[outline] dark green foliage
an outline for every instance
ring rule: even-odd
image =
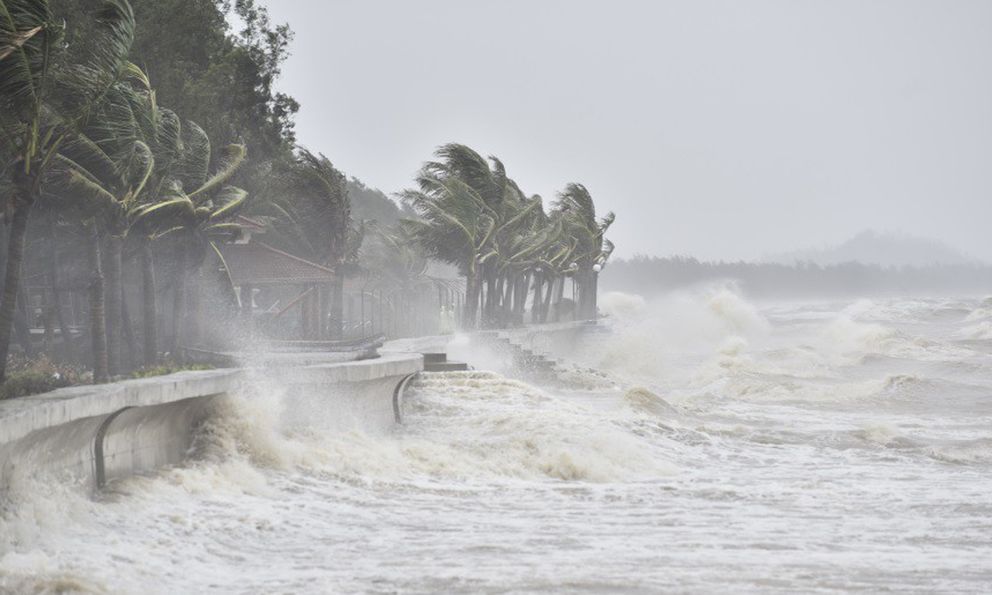
[[[132,60],[144,68],[156,87],[159,101],[187,119],[200,122],[216,146],[243,141],[253,158],[261,162],[288,154],[295,140],[292,119],[299,107],[295,100],[273,90],[281,63],[286,57],[292,34],[286,26],[275,27],[270,24],[265,10],[248,1],[240,0],[234,4],[212,0],[134,0],[138,29]],[[225,19],[230,10],[247,24],[241,32],[232,32]]]
[[[537,320],[541,302],[555,290],[554,304],[562,304],[565,277],[571,278],[580,295],[579,316],[590,319],[596,316],[595,294],[598,271],[612,253],[612,245],[602,237],[613,220],[612,213],[600,221],[596,220],[592,197],[582,185],[570,184],[560,196],[554,211],[549,215],[544,212],[540,195],[528,197],[508,175],[502,162],[493,156],[486,158],[464,144],[452,143],[438,147],[435,153],[436,160],[427,162],[417,176],[417,188],[404,191],[401,199],[415,211],[418,219],[404,219],[405,232],[432,257],[456,266],[466,278],[466,293],[463,325],[470,328],[477,324],[477,307],[482,307],[481,323],[489,327],[523,323],[528,290],[533,282],[532,320]]]
[[[130,378],[136,379],[141,378],[147,378],[171,374],[184,371],[201,371],[214,369],[214,367],[206,364],[182,364],[174,362],[170,362],[159,366],[149,367],[145,367],[134,371],[130,374]]]
[[[300,148],[294,161],[279,166],[266,188],[269,199],[268,204],[261,206],[259,212],[273,217],[274,232],[271,243],[323,265],[333,267],[347,258],[349,234],[352,228],[349,194],[345,175],[335,168],[327,157]]]
[[[0,400],[25,396],[47,392],[79,383],[83,380],[84,374],[79,368],[63,364],[56,364],[43,356],[37,359],[12,359],[8,365],[8,374],[6,380],[0,387]]]
[[[127,59],[134,33],[133,14],[127,0],[99,0],[78,13],[72,23],[73,33],[63,40],[61,35],[65,21],[55,17],[48,0],[0,0],[0,82],[0,154],[6,155],[11,185],[5,198],[5,223],[9,224],[3,291],[0,301],[0,381],[4,378],[16,303],[21,297],[21,276],[28,219],[42,192],[42,183],[57,154],[86,124],[111,87],[127,69]]]
[[[183,119],[200,122],[215,146],[244,143],[257,163],[288,156],[295,141],[293,118],[299,107],[294,99],[274,90],[281,64],[287,56],[292,33],[286,25],[272,25],[265,9],[248,0],[229,2],[218,0],[132,0],[136,26],[130,59],[145,71],[154,85],[159,103],[180,114]],[[85,11],[92,10],[93,0],[56,0],[52,3],[56,13],[72,23]],[[242,30],[234,32],[228,22],[228,15],[245,24]]]
[[[55,357],[92,362],[96,382],[139,365],[138,344],[145,367],[135,377],[177,372],[176,365],[158,366],[160,341],[172,354],[199,343],[209,307],[225,321],[228,315],[243,316],[250,334],[256,304],[234,291],[235,279],[218,244],[249,240],[245,230],[259,233],[262,241],[333,269],[333,280],[309,297],[302,325],[337,338],[345,332],[345,279],[359,273],[377,294],[378,306],[411,313],[429,296],[448,309],[458,302],[456,285],[428,275],[430,256],[457,266],[466,277],[465,321],[494,325],[522,324],[530,286],[534,288],[532,320],[544,319],[550,306],[563,303],[564,279],[580,277],[580,295],[594,295],[595,275],[612,248],[602,236],[612,217],[597,222],[591,198],[582,186],[569,186],[554,212],[545,213],[540,197],[524,195],[501,162],[457,143],[441,146],[417,177],[417,189],[406,192],[402,206],[380,191],[340,172],[325,155],[295,146],[293,117],[299,105],[274,87],[293,35],[286,25],[273,25],[265,8],[248,0],[0,0],[0,198],[6,205],[7,240],[5,281],[0,308],[0,362],[4,362],[12,327],[27,329],[27,303],[35,324],[44,319],[44,351]],[[43,367],[19,370],[10,395],[47,390],[66,376]],[[79,321],[77,302],[84,291],[89,313]],[[89,336],[89,354],[79,353],[85,346],[69,337]],[[67,324],[63,311],[71,300],[73,323]],[[22,262],[30,285],[19,289]],[[244,209],[258,220],[240,218]]]

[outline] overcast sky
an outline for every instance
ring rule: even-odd
[[[612,233],[620,255],[681,253],[707,258],[746,259],[797,248],[839,243],[863,229],[892,230],[941,239],[976,257],[992,261],[992,1],[758,1],[394,0],[268,0],[273,20],[289,23],[297,35],[279,87],[303,103],[297,126],[300,142],[327,155],[340,169],[390,193],[409,185],[416,170],[438,144],[456,141],[501,158],[523,189],[549,200],[569,181],[585,183],[602,208],[618,214]]]

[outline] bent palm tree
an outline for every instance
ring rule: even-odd
[[[208,254],[214,254],[227,269],[223,256],[217,244],[237,237],[241,231],[241,225],[234,221],[246,202],[248,195],[244,189],[227,184],[247,157],[245,145],[229,145],[220,151],[220,159],[211,172],[209,139],[200,127],[188,121],[183,129],[189,131],[184,140],[180,161],[175,168],[178,174],[167,183],[158,201],[140,207],[135,216],[135,224],[152,231],[152,238],[176,237],[177,259],[173,309],[173,341],[175,349],[181,347],[186,315],[186,297],[188,272],[201,264]],[[225,282],[233,297],[229,273]]]
[[[576,240],[576,245],[574,258],[575,270],[574,274],[579,288],[579,303],[578,314],[581,319],[594,319],[597,314],[597,298],[598,272],[612,254],[613,244],[604,238],[605,233],[615,220],[615,214],[611,212],[597,221],[594,201],[586,188],[582,184],[571,183],[558,197],[557,208],[561,212],[570,235]]]
[[[154,217],[154,206],[172,198],[162,194],[181,176],[203,169],[203,156],[186,154],[210,149],[204,133],[194,124],[188,123],[185,131],[175,113],[159,107],[147,76],[136,66],[128,64],[126,80],[114,85],[96,111],[96,116],[80,135],[68,143],[59,156],[59,165],[68,172],[69,187],[76,202],[82,202],[87,214],[94,215],[107,248],[105,257],[109,289],[106,294],[107,312],[107,339],[111,374],[116,373],[118,367],[123,288],[121,274],[124,245],[129,239],[138,244],[143,286],[144,365],[153,365],[157,362],[156,293],[152,243],[155,237],[174,223],[163,217]]]
[[[0,154],[6,154],[13,161],[11,168],[12,192],[6,201],[5,218],[10,227],[8,253],[3,294],[0,304],[0,381],[4,380],[15,306],[20,286],[20,277],[28,215],[40,194],[43,175],[64,143],[84,125],[92,108],[116,80],[124,68],[134,33],[134,18],[127,0],[103,0],[97,8],[87,13],[95,22],[87,30],[90,36],[80,47],[60,48],[61,26],[55,21],[48,0],[0,0],[0,141],[3,145]]]
[[[274,210],[289,231],[285,238],[300,253],[334,271],[330,316],[332,337],[339,338],[343,335],[344,279],[354,267],[363,237],[364,227],[352,225],[350,200],[345,177],[323,154],[314,154],[301,146],[292,162],[276,183],[276,193],[269,206]]]
[[[420,191],[408,190],[400,195],[417,213],[421,219],[407,219],[402,222],[409,234],[434,258],[457,266],[461,274],[466,277],[466,300],[463,315],[463,325],[467,328],[474,328],[477,323],[479,301],[482,289],[481,268],[496,254],[485,251],[496,228],[496,221],[486,210],[480,197],[475,190],[458,178],[451,177],[442,179],[424,172],[418,179]]]
[[[104,297],[106,304],[106,344],[109,376],[120,373],[122,305],[122,261],[124,244],[134,221],[146,199],[145,191],[155,169],[155,161],[151,148],[139,137],[139,127],[131,108],[134,92],[128,83],[120,82],[108,91],[104,102],[95,109],[95,116],[81,132],[66,143],[57,158],[59,167],[66,172],[67,194],[84,216],[92,218],[100,241],[105,245],[104,263],[107,285]]]
[[[441,147],[435,153],[438,160],[426,163],[417,178],[419,189],[406,191],[400,195],[420,216],[421,220],[407,223],[415,237],[432,256],[456,265],[466,278],[466,302],[463,324],[471,328],[477,324],[479,306],[482,301],[484,324],[496,324],[500,307],[516,280],[507,279],[507,273],[513,272],[501,261],[510,255],[509,247],[530,215],[541,205],[539,200],[527,199],[506,172],[504,165],[495,157],[485,158],[462,144],[449,144]]]

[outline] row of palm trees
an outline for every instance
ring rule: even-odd
[[[205,273],[217,275],[235,316],[241,308],[218,244],[238,238],[249,193],[235,183],[248,155],[244,144],[215,147],[202,127],[158,103],[150,77],[128,59],[136,25],[128,0],[99,0],[69,36],[46,0],[0,0],[0,197],[5,197],[3,216],[6,238],[3,290],[0,299],[0,383],[4,380],[12,332],[25,304],[22,275],[26,260],[46,272],[65,350],[72,351],[73,334],[64,321],[60,292],[73,283],[60,278],[60,246],[71,248],[68,257],[88,274],[89,346],[96,383],[122,373],[128,364],[156,365],[162,357],[160,325],[164,321],[160,275],[165,264],[172,303],[170,350],[180,348],[187,325],[187,283]],[[583,185],[569,184],[546,211],[540,197],[525,195],[496,158],[487,159],[462,144],[443,145],[417,175],[416,188],[400,194],[416,215],[392,229],[352,222],[346,179],[324,156],[301,149],[282,162],[268,164],[253,213],[272,223],[272,240],[336,271],[331,300],[332,337],[342,335],[344,278],[350,274],[374,275],[412,310],[431,292],[453,293],[451,283],[426,276],[429,257],[455,265],[466,280],[462,324],[465,328],[515,326],[528,319],[539,322],[560,317],[568,279],[578,294],[577,319],[595,317],[597,274],[614,248],[604,237],[614,214],[597,219],[593,200]],[[141,349],[136,348],[124,286],[141,286]],[[26,255],[26,239],[50,244]],[[37,266],[38,253],[47,254],[47,266]],[[201,267],[208,258],[221,266]],[[127,284],[127,271],[139,271]]]
[[[16,305],[20,292],[22,262],[29,215],[57,183],[64,187],[100,179],[91,172],[96,170],[107,184],[118,172],[117,167],[125,155],[105,155],[107,160],[100,160],[99,139],[93,133],[104,104],[119,99],[114,92],[132,68],[127,59],[134,34],[134,18],[129,4],[123,0],[105,0],[90,15],[93,21],[89,38],[68,48],[63,43],[64,28],[55,18],[47,0],[0,0],[0,139],[3,143],[0,153],[4,159],[4,194],[8,196],[4,213],[8,237],[3,293],[0,302],[0,380],[4,380]],[[117,196],[108,192],[127,218],[149,175],[139,180],[121,178]],[[94,375],[98,378],[107,376],[106,336],[98,338],[94,333],[94,346],[100,354]],[[114,226],[96,214],[86,220],[96,238]],[[93,305],[93,320],[104,319],[103,303]],[[140,160],[150,161],[148,153],[133,154],[136,169]],[[93,261],[97,276],[101,277],[99,257]],[[104,288],[95,284],[93,290],[102,293]]]
[[[82,12],[87,23],[71,23],[74,35],[67,34],[65,24],[54,15],[48,0],[0,0],[0,195],[6,199],[3,215],[7,238],[3,292],[0,301],[0,383],[4,380],[18,302],[24,303],[22,279],[29,222],[49,221],[49,280],[65,349],[71,350],[72,332],[65,326],[60,292],[66,280],[59,278],[58,245],[85,246],[86,260],[89,271],[89,332],[94,381],[101,382],[124,371],[122,335],[133,339],[126,306],[123,276],[129,264],[138,263],[142,293],[142,364],[154,366],[162,356],[158,330],[161,292],[156,286],[156,261],[169,263],[173,302],[171,346],[181,347],[187,314],[187,280],[207,258],[224,260],[218,244],[236,238],[242,230],[237,218],[247,204],[248,192],[231,183],[247,158],[244,144],[214,147],[202,127],[157,103],[155,91],[146,73],[127,59],[134,36],[134,16],[127,0],[100,0],[92,10]],[[346,193],[334,193],[327,179],[339,174],[324,158],[302,150],[279,168],[278,182],[289,195],[310,192],[330,215],[316,220],[312,212],[301,212],[300,202],[280,210],[283,215],[328,223],[310,234],[312,241],[326,244],[319,261],[334,267],[340,263],[350,226]],[[238,299],[230,282],[222,283],[235,305]],[[218,275],[227,275],[226,266],[212,267]]]
[[[594,200],[582,184],[568,184],[546,212],[541,196],[525,194],[507,173],[503,163],[495,157],[485,158],[469,147],[459,144],[447,144],[436,150],[435,160],[427,162],[416,176],[416,188],[401,192],[401,198],[414,209],[419,218],[403,221],[408,234],[432,257],[456,266],[467,282],[462,324],[464,328],[494,328],[523,324],[530,303],[530,321],[543,322],[560,315],[566,281],[570,278],[578,294],[576,319],[595,318],[598,273],[613,251],[613,244],[603,236],[615,219],[613,212],[597,219]]]

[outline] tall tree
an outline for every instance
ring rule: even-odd
[[[440,147],[435,154],[436,160],[425,163],[417,178],[418,189],[404,191],[400,197],[417,212],[419,220],[412,219],[407,222],[412,234],[432,256],[457,266],[466,278],[466,301],[463,324],[469,328],[477,325],[478,309],[482,307],[482,322],[488,326],[502,323],[502,306],[518,281],[517,276],[523,269],[507,266],[508,258],[523,256],[517,254],[522,247],[519,236],[534,230],[528,222],[541,209],[540,197],[527,198],[514,181],[508,177],[503,163],[495,157],[485,158],[467,146],[454,143]]]
[[[103,247],[103,269],[106,275],[105,301],[108,373],[113,376],[121,372],[123,304],[122,266],[124,245],[132,226],[147,197],[145,191],[155,170],[155,160],[150,146],[142,139],[138,108],[141,101],[130,82],[123,80],[108,90],[103,101],[94,108],[94,112],[87,125],[72,139],[65,144],[58,157],[59,166],[64,167],[67,177],[67,196],[81,212],[82,216],[92,218]],[[143,74],[133,66],[130,71],[140,80],[144,80]]]
[[[68,38],[72,43],[61,44],[62,27],[54,17],[48,0],[0,0],[0,141],[4,147],[0,152],[11,160],[10,173],[13,189],[6,202],[5,221],[10,227],[3,295],[0,301],[0,380],[4,380],[12,324],[20,283],[25,235],[30,212],[41,192],[42,178],[60,149],[86,122],[94,105],[100,101],[125,68],[134,33],[133,14],[127,0],[105,0],[86,14],[86,36]]]
[[[220,150],[215,164],[211,157],[210,141],[205,132],[191,121],[184,126],[184,138],[180,164],[162,192],[161,199],[143,209],[138,215],[143,225],[162,230],[155,237],[169,237],[175,239],[176,273],[174,287],[173,318],[173,341],[175,350],[182,347],[186,319],[187,283],[189,272],[199,267],[207,256],[212,254],[225,263],[217,244],[238,236],[242,229],[235,219],[245,205],[249,193],[241,188],[228,183],[248,156],[244,145],[229,145]],[[227,287],[234,290],[227,278]],[[150,223],[155,218],[161,223]]]
[[[418,178],[419,190],[406,190],[402,196],[418,215],[418,219],[406,219],[403,223],[411,237],[417,241],[431,257],[456,266],[466,279],[466,298],[462,324],[467,328],[474,328],[477,323],[483,279],[482,268],[494,254],[485,250],[496,227],[496,221],[484,208],[482,199],[461,179],[452,177],[443,179],[423,172]]]
[[[335,273],[331,299],[332,336],[340,337],[343,331],[343,281],[353,267],[362,239],[362,227],[353,225],[351,217],[351,204],[345,176],[323,154],[315,154],[301,147],[294,160],[282,169],[274,186],[270,187],[270,207],[279,215],[277,240],[290,247],[293,251],[332,269]]]
[[[582,184],[571,183],[558,195],[557,209],[562,213],[568,232],[576,241],[575,255],[573,261],[575,266],[574,277],[577,281],[579,292],[578,316],[582,319],[594,319],[597,314],[598,273],[613,251],[613,244],[605,239],[604,235],[615,219],[614,213],[610,212],[601,219],[597,219],[595,205],[590,193]]]

